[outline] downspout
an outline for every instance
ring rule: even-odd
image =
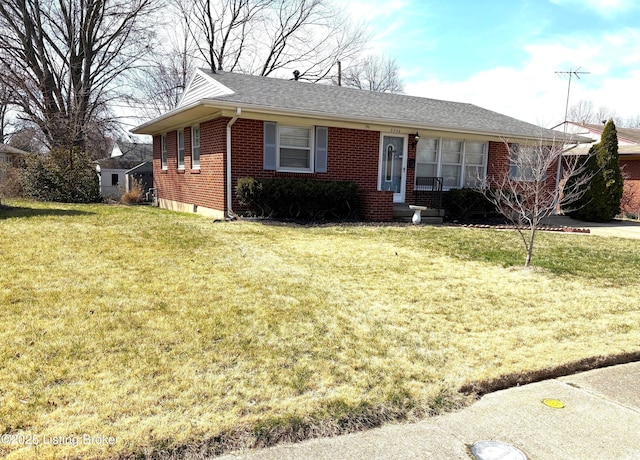
[[[231,151],[232,147],[231,130],[232,125],[234,124],[241,114],[241,108],[237,106],[236,111],[236,115],[228,122],[226,130],[226,138],[227,146],[226,144],[227,156],[226,186],[227,188],[227,217],[234,218],[234,214],[232,210],[232,205],[233,195],[232,191],[231,160]]]

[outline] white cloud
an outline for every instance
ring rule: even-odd
[[[561,6],[574,8],[587,8],[602,16],[611,17],[629,11],[638,7],[636,0],[551,0],[551,3]]]
[[[515,67],[500,67],[480,72],[462,81],[445,81],[432,78],[405,82],[405,93],[413,95],[472,103],[510,116],[548,127],[563,121],[568,87],[568,74],[557,74],[556,72],[580,69],[590,74],[573,75],[571,81],[570,106],[581,100],[591,101],[595,107],[607,107],[623,118],[634,117],[640,113],[640,98],[637,87],[640,76],[637,64],[640,60],[640,55],[635,44],[640,36],[640,30],[623,30],[616,34],[584,37],[571,37],[559,36],[546,41],[532,44],[525,48],[528,57],[522,65]]]

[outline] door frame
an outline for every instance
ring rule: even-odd
[[[402,145],[402,163],[401,168],[400,191],[399,193],[394,193],[393,199],[394,203],[404,203],[406,198],[407,161],[408,155],[408,135],[395,133],[381,132],[380,134],[379,149],[379,162],[377,182],[378,191],[382,191],[382,179],[384,167],[384,152],[385,148],[384,143],[384,138],[387,137],[400,138],[403,140]]]

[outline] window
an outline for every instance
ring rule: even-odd
[[[486,144],[477,142],[468,142],[465,146],[465,169],[464,186],[467,187],[478,188],[482,186],[486,177],[486,171],[485,158],[486,160],[485,148]]]
[[[283,126],[279,126],[279,153],[278,168],[290,170],[312,171],[313,167],[312,162],[312,132],[310,128],[305,127]]]
[[[539,167],[537,159],[537,153],[535,149],[515,145],[510,148],[510,169],[509,174],[510,178],[520,181],[531,181],[535,180],[536,171]]]
[[[461,179],[463,152],[463,141],[446,140],[442,142],[441,159],[442,157],[441,175],[443,178],[443,188],[456,188],[462,186]]]
[[[415,174],[416,177],[437,177],[438,167],[438,146],[439,142],[438,139],[421,139],[417,145],[417,152]]]
[[[274,122],[264,121],[263,169],[268,170],[291,172],[305,172],[326,173],[328,168],[329,128],[325,127],[308,127],[280,125]]]
[[[118,186],[119,184],[119,176],[117,173],[113,173],[111,176],[111,185],[114,186]]]
[[[200,169],[200,126],[195,126],[197,127],[192,127],[191,131],[192,153],[192,169]]]
[[[487,144],[482,142],[466,142],[462,140],[447,140],[422,138],[417,146],[415,177],[443,177],[443,189],[466,187],[480,187],[485,178],[486,172]]]
[[[161,168],[165,170],[167,169],[167,142],[166,135],[162,135],[161,138]]]
[[[185,152],[184,139],[184,131],[180,130],[177,134],[177,165],[178,169],[184,169],[184,156]]]

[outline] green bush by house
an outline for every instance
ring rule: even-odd
[[[335,219],[356,217],[358,208],[358,186],[355,182],[347,181],[326,181],[306,179],[288,179],[240,178],[237,184],[236,193],[241,205],[246,207],[252,214],[260,216],[311,219],[315,220],[324,219]]]
[[[495,206],[478,190],[469,188],[462,188],[460,189],[453,189],[443,194],[443,207],[445,211],[445,216],[450,220],[464,220],[479,216],[484,217],[488,215],[496,214]]]
[[[604,129],[601,138],[601,142],[591,147],[587,161],[587,167],[585,174],[593,176],[584,194],[576,205],[577,210],[571,213],[571,217],[585,221],[598,222],[606,222],[611,220],[619,213],[624,184],[619,165],[617,130],[613,121],[609,120]]]

